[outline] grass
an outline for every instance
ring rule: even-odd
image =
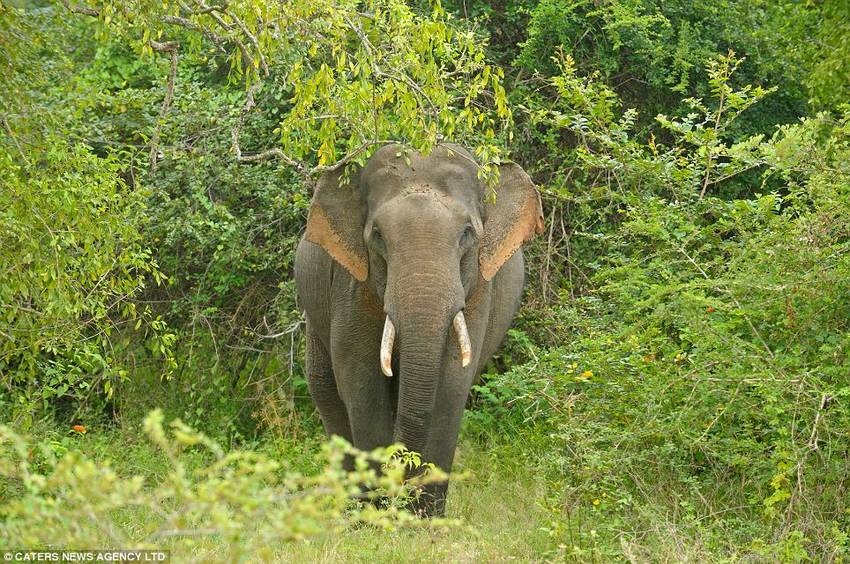
[[[388,531],[369,525],[351,526],[341,534],[330,534],[267,548],[261,558],[271,561],[304,562],[476,562],[535,561],[557,549],[546,529],[549,517],[545,502],[546,488],[544,482],[517,460],[502,459],[468,437],[461,442],[456,459],[455,472],[462,476],[452,482],[446,515],[454,524],[447,527],[427,527]],[[122,477],[142,476],[148,484],[161,482],[170,470],[164,454],[146,439],[139,424],[125,422],[120,428],[89,426],[85,435],[48,426],[33,428],[30,438],[31,444],[48,445],[57,458],[70,451],[77,451],[100,466],[109,465]],[[295,443],[267,435],[243,447],[269,454],[290,469],[308,473],[318,468],[316,457],[322,436],[316,435]],[[194,538],[173,538],[160,548],[171,550],[173,561],[220,561],[227,558],[229,548],[223,539],[211,535]],[[160,518],[150,510],[131,506],[113,513],[114,522],[127,538],[143,539],[159,526]],[[203,455],[190,450],[181,457],[189,470],[209,462]],[[21,492],[4,488],[0,478],[0,507]],[[103,547],[111,544],[106,536],[101,539]]]
[[[541,480],[518,467],[498,463],[478,446],[466,441],[459,448],[455,469],[466,477],[452,484],[447,504],[447,517],[461,521],[460,526],[444,530],[406,530],[395,532],[378,531],[371,528],[354,529],[344,536],[286,546],[275,555],[284,561],[325,563],[346,562],[493,562],[538,560],[553,549],[549,535],[545,530],[548,515],[545,509],[545,487]]]
[[[246,535],[246,561],[275,561],[315,563],[358,562],[582,562],[628,561],[633,562],[796,562],[805,552],[796,536],[766,534],[772,529],[756,517],[758,510],[734,510],[729,496],[703,489],[708,497],[690,495],[687,487],[666,474],[662,467],[638,469],[640,487],[633,492],[606,490],[601,475],[585,480],[566,474],[580,469],[566,468],[563,475],[542,474],[545,465],[528,441],[492,442],[468,429],[462,435],[454,471],[460,477],[452,482],[447,510],[450,526],[384,530],[372,525],[351,525],[340,532],[312,536],[306,540],[265,546],[253,532]],[[33,429],[31,444],[47,445],[58,458],[68,451],[78,451],[101,466],[109,464],[121,477],[143,476],[147,485],[163,482],[171,470],[163,452],[146,439],[139,423],[125,419],[121,426],[89,425],[85,436],[46,425]],[[321,469],[317,457],[323,437],[317,429],[293,439],[269,433],[235,446],[260,452],[284,464],[284,469],[311,474]],[[233,547],[216,535],[166,538],[158,548],[170,550],[173,562],[197,561],[214,562],[233,560]],[[112,513],[113,522],[127,539],[145,539],[161,525],[161,517],[147,508],[131,506]],[[188,449],[180,456],[188,471],[206,466],[212,460],[203,450]],[[21,493],[21,484],[0,479],[0,508]],[[88,547],[114,546],[108,536],[98,533]],[[751,543],[764,537],[762,551]],[[65,547],[66,539],[56,538],[56,545]]]

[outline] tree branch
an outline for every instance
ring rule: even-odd
[[[258,80],[249,87],[246,93],[246,100],[243,106],[238,119],[231,131],[231,140],[232,150],[236,158],[238,163],[255,163],[277,158],[296,168],[303,174],[304,172],[304,164],[292,158],[279,148],[275,148],[253,154],[245,155],[242,152],[239,140],[241,129],[248,114],[255,106],[255,96],[263,84]]]
[[[217,47],[220,51],[224,51],[222,45],[229,42],[229,39],[214,32],[186,18],[178,16],[167,16],[161,16],[160,21],[166,24],[175,25],[194,31],[201,34]]]
[[[161,133],[162,125],[169,110],[172,103],[175,83],[178,60],[178,53],[179,43],[175,41],[163,42],[150,41],[151,47],[156,52],[170,52],[170,66],[165,96],[161,107],[159,116],[151,139],[150,156],[150,172],[155,173],[158,161],[158,149]]]
[[[233,30],[233,26],[224,21],[218,12],[224,13],[235,20],[239,20],[224,9],[213,8],[209,6],[202,0],[195,0],[195,3],[206,13],[224,30],[229,32]],[[257,69],[249,50],[241,40],[235,37],[231,36],[227,39],[235,44],[242,54],[243,62],[251,67]],[[242,24],[243,30],[259,49],[257,41]],[[265,61],[261,53],[261,64],[265,66]],[[267,76],[268,70],[264,67]]]
[[[95,9],[90,7],[84,6],[71,5],[69,0],[61,0],[63,5],[70,11],[74,13],[86,15],[93,17],[97,17],[100,15],[99,11]]]
[[[318,165],[312,168],[307,172],[307,176],[313,176],[320,173],[329,171],[338,167],[349,163],[366,150],[375,145],[382,145],[397,142],[392,140],[376,139],[366,141],[356,148],[347,154],[341,159],[330,165]]]

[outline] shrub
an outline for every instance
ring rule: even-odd
[[[650,541],[636,523],[652,527],[659,515],[677,508],[673,525],[703,536],[724,553],[805,554],[814,559],[829,559],[846,549],[847,512],[846,465],[838,453],[850,448],[845,430],[850,422],[847,384],[850,306],[845,285],[850,276],[850,233],[846,219],[850,196],[850,116],[819,115],[779,129],[769,141],[757,136],[727,144],[722,130],[764,92],[728,86],[735,61],[727,56],[710,68],[714,101],[688,100],[693,112],[682,120],[658,116],[659,125],[673,135],[674,143],[640,142],[629,135],[629,111],[617,120],[613,93],[593,80],[579,78],[568,61],[554,81],[562,104],[533,114],[536,122],[574,135],[579,146],[554,177],[571,179],[570,185],[551,184],[545,191],[556,223],[561,213],[570,229],[533,260],[540,265],[556,252],[586,266],[586,277],[579,286],[561,272],[548,277],[546,291],[560,300],[524,331],[555,335],[547,347],[533,346],[530,361],[503,374],[487,376],[477,395],[480,411],[471,418],[472,429],[490,437],[494,428],[511,438],[520,437],[539,452],[568,521],[579,511],[594,516],[604,549],[619,554],[613,538],[622,534],[638,549]],[[763,188],[731,195],[721,185],[754,167],[761,170]],[[607,228],[600,236],[575,243],[578,234],[604,222]],[[588,296],[564,304],[565,293],[578,289]],[[526,436],[549,437],[549,441],[529,441]],[[726,539],[719,531],[727,528],[736,534]]]
[[[137,220],[141,210],[140,194],[121,181],[117,160],[98,158],[82,145],[68,146],[61,139],[50,139],[47,146],[19,155],[0,150],[0,265],[3,275],[0,285],[2,332],[0,343],[0,370],[4,375],[4,388],[0,390],[0,406],[12,411],[12,417],[25,422],[56,399],[67,397],[79,400],[98,390],[110,397],[114,383],[127,375],[113,352],[118,325],[145,321],[160,352],[166,353],[170,338],[156,320],[137,309],[135,301],[150,279],[155,284],[163,280],[139,233]]]
[[[163,455],[166,469],[152,481],[141,476],[129,476],[109,463],[97,463],[72,450],[58,453],[50,443],[30,444],[7,427],[0,427],[0,511],[5,525],[0,531],[0,545],[36,549],[145,548],[168,549],[178,558],[198,555],[231,561],[272,558],[284,543],[337,533],[353,526],[366,525],[386,530],[408,527],[444,528],[454,523],[445,519],[423,520],[403,510],[413,487],[441,477],[438,472],[429,472],[421,478],[404,483],[405,469],[419,460],[396,446],[367,453],[357,451],[340,439],[331,440],[323,449],[324,470],[308,477],[284,468],[263,453],[237,450],[226,452],[215,442],[175,419],[164,429],[162,412],[154,411],[145,418],[144,431]],[[355,471],[345,470],[349,458]],[[358,502],[381,498],[381,503]]]

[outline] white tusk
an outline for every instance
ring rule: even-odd
[[[381,344],[380,357],[381,368],[384,375],[391,378],[393,376],[391,364],[395,335],[395,328],[388,315],[385,322]]]
[[[453,321],[453,326],[457,335],[460,350],[462,367],[466,367],[470,363],[472,354],[470,338],[468,332],[463,311],[459,311]]]

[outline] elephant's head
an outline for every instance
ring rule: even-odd
[[[465,367],[474,357],[463,315],[467,300],[478,285],[488,283],[525,241],[542,231],[543,221],[539,196],[529,176],[515,163],[501,164],[495,202],[485,202],[487,191],[477,177],[478,166],[469,153],[457,145],[441,145],[426,157],[389,144],[375,153],[363,168],[345,178],[341,168],[328,172],[318,182],[308,220],[306,239],[321,246],[358,281],[368,284],[383,307],[385,317],[380,366],[386,376],[392,376],[393,347],[397,345],[396,364],[400,385],[394,438],[413,450],[422,451],[426,442],[436,390],[442,376],[440,368],[447,353]]]

